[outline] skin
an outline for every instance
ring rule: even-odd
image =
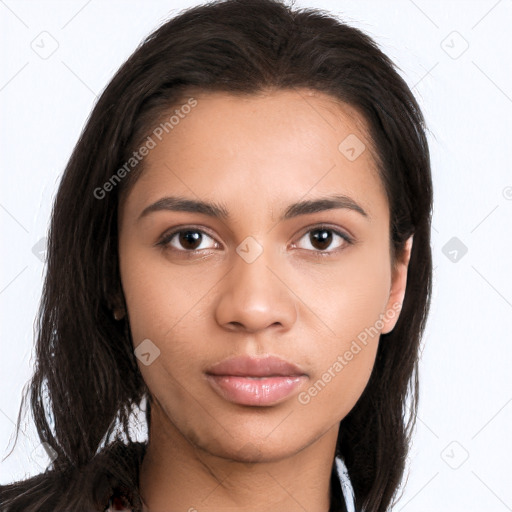
[[[355,405],[370,378],[380,337],[375,334],[338,373],[332,366],[365,329],[377,324],[381,333],[391,332],[399,316],[386,314],[404,297],[411,242],[395,263],[390,260],[389,206],[378,174],[365,122],[355,109],[315,90],[281,90],[250,96],[209,93],[194,95],[199,104],[145,157],[144,172],[119,207],[119,251],[121,280],[135,349],[146,338],[161,352],[148,366],[137,361],[153,398],[149,446],[141,468],[140,491],[150,511],[327,511],[329,507],[329,481],[340,422]],[[222,399],[204,379],[204,370],[227,356],[274,354],[301,367],[308,376],[303,385],[282,403],[263,407],[237,405]],[[222,203],[233,217],[226,221],[202,214],[162,210],[137,219],[144,208],[168,194]],[[368,218],[351,209],[332,209],[278,221],[288,204],[335,193],[347,194],[367,212]],[[177,235],[164,247],[156,243],[174,228],[200,229],[204,234],[192,250]],[[367,147],[353,162],[338,150],[339,143],[354,133]],[[257,240],[264,252],[250,264],[235,251],[248,236]],[[309,235],[322,223],[353,238],[353,245],[329,230],[332,241],[323,245]],[[297,393],[306,392],[331,368],[331,379],[307,404],[299,402]],[[315,257],[322,249],[331,255]]]

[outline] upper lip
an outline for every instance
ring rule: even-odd
[[[206,374],[212,375],[258,377],[277,376],[292,376],[305,375],[305,373],[296,365],[276,356],[255,357],[245,356],[235,356],[221,361],[208,368]]]

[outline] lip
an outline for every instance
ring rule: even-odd
[[[283,401],[292,395],[308,378],[307,374],[294,364],[275,356],[270,356],[255,358],[247,356],[238,356],[223,360],[206,370],[206,378],[213,390],[223,398],[230,402],[242,405],[264,406],[273,405]]]

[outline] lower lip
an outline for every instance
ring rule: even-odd
[[[254,378],[239,376],[231,376],[207,375],[207,380],[215,391],[222,397],[228,401],[242,405],[263,406],[275,404],[287,398],[299,388],[307,378],[305,375],[297,376],[274,376],[270,377]]]

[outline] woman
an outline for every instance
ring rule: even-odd
[[[391,506],[401,482],[416,412],[418,349],[429,309],[432,271],[430,240],[432,185],[423,117],[414,97],[389,60],[368,36],[319,10],[293,9],[276,0],[225,0],[188,9],[153,32],[120,69],[100,97],[66,168],[54,204],[48,247],[48,266],[40,313],[36,367],[30,390],[31,406],[41,442],[55,455],[46,473],[0,488],[0,511],[93,510],[210,511],[235,510],[384,511]],[[149,443],[133,441],[129,419],[139,406],[145,409]]]

